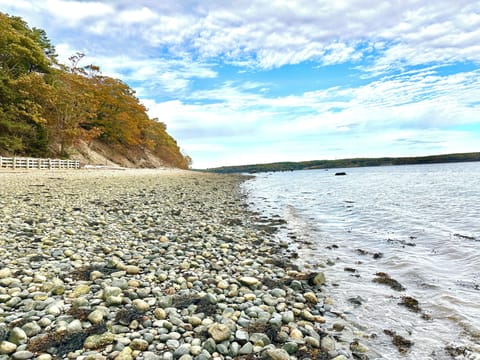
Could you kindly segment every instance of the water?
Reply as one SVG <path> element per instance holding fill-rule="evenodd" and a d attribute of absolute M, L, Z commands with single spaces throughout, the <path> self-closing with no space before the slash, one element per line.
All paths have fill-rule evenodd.
<path fill-rule="evenodd" d="M 289 237 L 297 248 L 302 264 L 313 269 L 329 262 L 335 263 L 323 270 L 332 284 L 323 290 L 336 301 L 335 307 L 344 312 L 349 322 L 373 337 L 363 340 L 377 353 L 375 357 L 381 359 L 452 359 L 444 348 L 477 347 L 480 341 L 480 163 L 443 164 L 304 171 L 260 174 L 245 183 L 244 187 L 254 209 L 270 216 L 279 215 L 288 221 L 287 229 L 280 232 L 279 237 Z M 416 342 L 406 354 L 400 354 L 389 337 L 383 332 L 386 328 Z M 404 286 L 406 290 L 396 291 L 385 285 L 372 282 L 377 272 L 385 272 Z M 416 314 L 400 304 L 404 295 L 418 299 L 422 312 Z M 358 296 L 362 304 L 357 306 L 348 300 Z M 347 176 L 333 176 L 338 170 L 347 172 Z M 474 358 L 467 352 L 462 358 Z"/>

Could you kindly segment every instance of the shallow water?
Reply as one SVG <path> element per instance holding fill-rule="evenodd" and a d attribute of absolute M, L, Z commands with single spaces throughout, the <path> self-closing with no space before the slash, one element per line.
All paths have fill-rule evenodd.
<path fill-rule="evenodd" d="M 347 320 L 373 337 L 364 341 L 377 353 L 377 359 L 452 359 L 445 347 L 476 347 L 480 341 L 480 163 L 444 164 L 379 167 L 347 169 L 319 170 L 259 174 L 243 185 L 253 208 L 270 216 L 279 215 L 288 221 L 287 227 L 278 236 L 292 238 L 304 265 L 317 268 L 330 261 L 331 265 L 324 269 L 331 284 L 325 290 L 336 302 L 335 307 L 346 313 Z M 400 354 L 389 337 L 384 333 L 385 329 L 393 331 L 415 342 L 407 354 Z M 407 290 L 396 291 L 385 285 L 372 282 L 377 272 L 384 272 L 402 284 Z M 416 314 L 400 304 L 404 295 L 418 299 L 422 312 Z M 358 296 L 363 304 L 355 305 L 349 299 Z M 347 171 L 347 176 L 334 176 L 337 171 Z"/>

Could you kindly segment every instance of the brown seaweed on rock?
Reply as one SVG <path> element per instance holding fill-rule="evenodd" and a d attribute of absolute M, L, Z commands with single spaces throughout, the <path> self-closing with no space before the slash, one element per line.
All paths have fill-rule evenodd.
<path fill-rule="evenodd" d="M 48 352 L 52 349 L 55 349 L 55 355 L 60 358 L 71 352 L 82 348 L 85 340 L 91 335 L 104 333 L 107 329 L 104 323 L 101 323 L 81 331 L 68 334 L 64 332 L 60 332 L 52 331 L 46 334 L 40 335 L 32 338 L 28 344 L 27 349 L 33 353 L 41 353 Z"/>

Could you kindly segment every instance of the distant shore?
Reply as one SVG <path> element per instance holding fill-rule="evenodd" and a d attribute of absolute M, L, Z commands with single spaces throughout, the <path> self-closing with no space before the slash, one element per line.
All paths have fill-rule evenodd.
<path fill-rule="evenodd" d="M 0 359 L 41 359 L 64 358 L 93 359 L 252 359 L 257 355 L 269 359 L 308 358 L 346 359 L 352 357 L 352 352 L 365 357 L 371 352 L 362 342 L 362 334 L 353 331 L 338 312 L 330 312 L 333 301 L 323 295 L 321 288 L 326 280 L 323 274 L 302 272 L 290 261 L 288 251 L 274 239 L 275 223 L 248 211 L 238 188 L 244 177 L 197 173 L 178 170 L 77 170 L 61 171 L 0 172 L 0 253 Z"/>

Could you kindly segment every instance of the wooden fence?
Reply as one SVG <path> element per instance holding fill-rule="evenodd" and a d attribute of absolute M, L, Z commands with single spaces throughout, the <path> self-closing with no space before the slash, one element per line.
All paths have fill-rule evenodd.
<path fill-rule="evenodd" d="M 80 169 L 80 162 L 77 160 L 43 159 L 36 158 L 14 157 L 12 158 L 8 157 L 4 157 L 0 156 L 0 169 L 54 169 Z"/>

